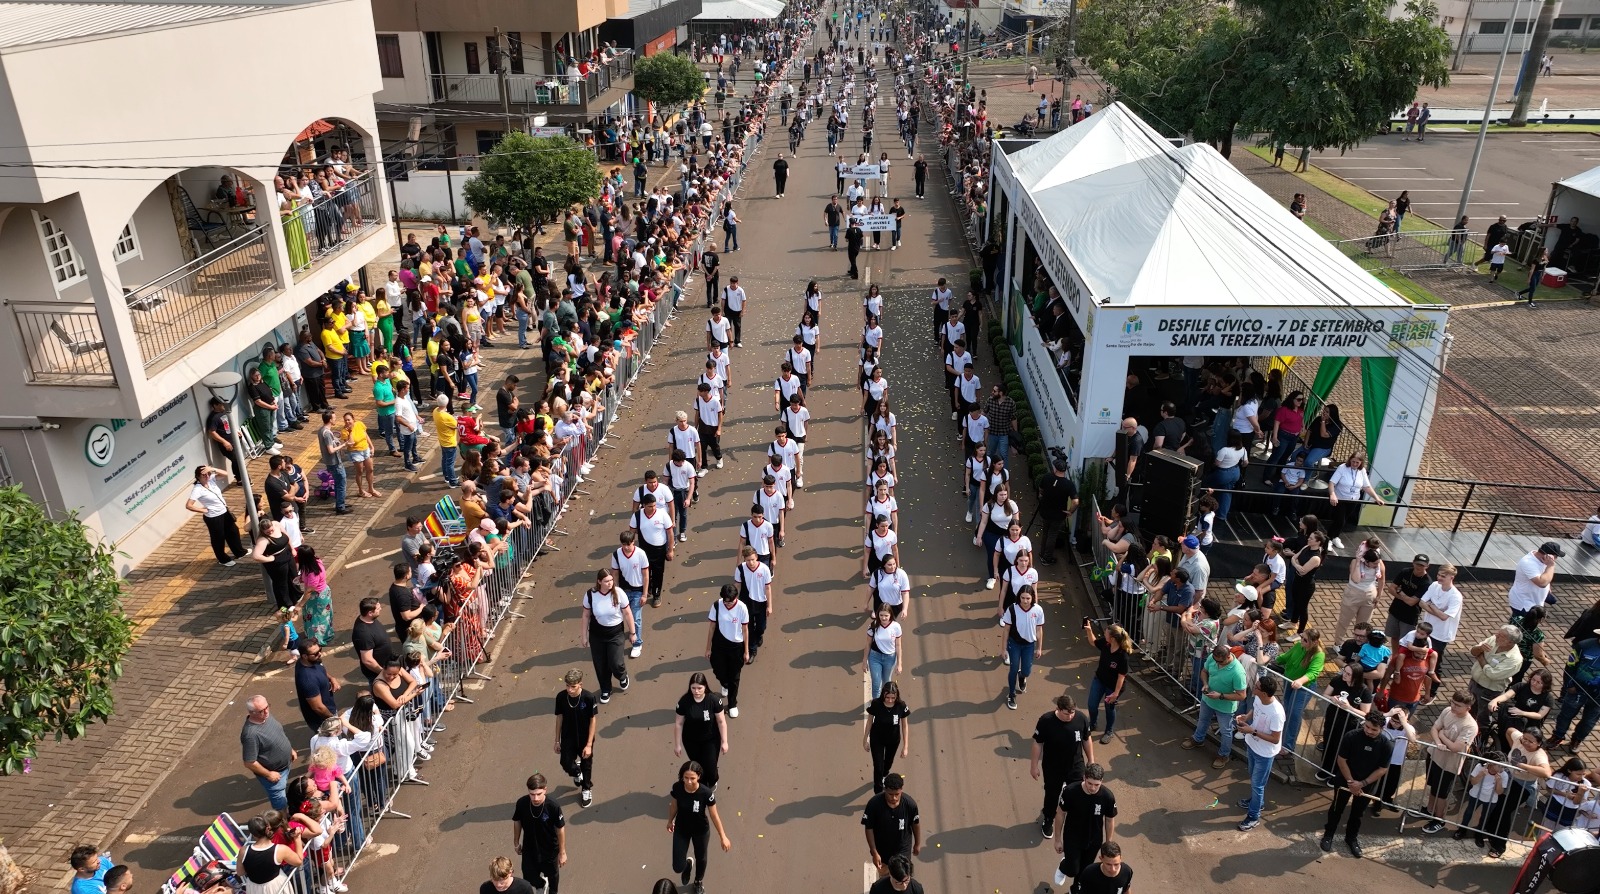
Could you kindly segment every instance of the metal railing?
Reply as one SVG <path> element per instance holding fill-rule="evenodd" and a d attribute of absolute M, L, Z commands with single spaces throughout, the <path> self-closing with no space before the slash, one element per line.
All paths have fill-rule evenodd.
<path fill-rule="evenodd" d="M 1478 259 L 1474 254 L 1481 254 L 1477 248 L 1483 234 L 1466 231 L 1444 230 L 1428 230 L 1369 236 L 1357 239 L 1336 240 L 1331 243 L 1347 257 L 1369 271 L 1391 270 L 1399 272 L 1416 270 L 1463 269 Z"/>
<path fill-rule="evenodd" d="M 281 222 L 292 273 L 299 278 L 321 263 L 338 255 L 356 239 L 382 226 L 381 211 L 382 206 L 375 177 L 369 172 L 347 182 L 337 193 L 324 196 L 312 203 L 298 207 L 283 215 Z"/>
<path fill-rule="evenodd" d="M 582 105 L 595 100 L 632 73 L 632 54 L 624 51 L 609 63 L 596 66 L 587 75 L 549 74 L 508 74 L 504 76 L 506 92 L 511 103 L 517 105 Z M 498 104 L 501 100 L 501 75 L 487 74 L 432 74 L 435 101 Z"/>
<path fill-rule="evenodd" d="M 232 315 L 265 294 L 279 290 L 270 257 L 271 248 L 263 228 L 258 227 L 144 286 L 125 293 L 125 298 L 146 370 L 153 371 L 161 362 L 192 342 L 206 338 Z"/>
<path fill-rule="evenodd" d="M 14 311 L 30 384 L 102 387 L 115 387 L 117 382 L 98 312 L 94 306 L 75 306 L 71 307 L 16 305 Z"/>
<path fill-rule="evenodd" d="M 1431 494 L 1460 489 L 1462 505 L 1453 511 L 1456 519 L 1450 529 L 1452 533 L 1458 532 L 1476 500 L 1519 507 L 1536 502 L 1541 508 L 1554 510 L 1580 517 L 1600 506 L 1600 488 L 1588 488 L 1489 481 L 1416 475 L 1402 477 L 1399 499 L 1405 499 L 1413 494 L 1413 485 L 1418 485 Z M 1575 532 L 1567 527 L 1534 527 L 1530 532 L 1555 536 L 1573 536 Z"/>

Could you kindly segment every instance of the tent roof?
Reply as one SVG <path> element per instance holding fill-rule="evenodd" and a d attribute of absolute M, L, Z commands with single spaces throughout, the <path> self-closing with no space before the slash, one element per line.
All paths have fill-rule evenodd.
<path fill-rule="evenodd" d="M 1407 302 L 1294 217 L 1206 144 L 1176 147 L 1118 102 L 1076 126 L 1004 157 L 1032 205 L 1097 301 L 1108 299 L 1114 305 L 1152 306 L 1373 307 L 1409 306 Z"/>
<path fill-rule="evenodd" d="M 1572 190 L 1600 198 L 1600 165 L 1568 178 L 1558 181 L 1557 185 Z"/>
<path fill-rule="evenodd" d="M 693 17 L 697 20 L 729 21 L 740 20 L 762 20 L 775 18 L 781 15 L 784 8 L 784 0 L 703 0 L 702 12 Z"/>

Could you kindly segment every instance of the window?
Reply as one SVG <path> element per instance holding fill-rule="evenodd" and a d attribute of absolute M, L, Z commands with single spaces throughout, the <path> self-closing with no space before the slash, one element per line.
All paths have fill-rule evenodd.
<path fill-rule="evenodd" d="M 18 483 L 12 475 L 4 450 L 0 448 L 0 487 L 7 487 L 15 485 Z"/>
<path fill-rule="evenodd" d="M 478 130 L 477 135 L 477 152 L 481 156 L 490 154 L 505 136 L 504 131 L 494 130 Z"/>
<path fill-rule="evenodd" d="M 1581 30 L 1583 26 L 1583 19 L 1580 17 L 1555 17 L 1552 22 L 1552 30 L 1561 31 L 1574 31 Z"/>
<path fill-rule="evenodd" d="M 377 34 L 376 39 L 381 77 L 386 78 L 403 78 L 404 76 L 399 36 L 395 34 Z"/>
<path fill-rule="evenodd" d="M 481 67 L 479 53 L 479 48 L 477 42 L 465 42 L 464 47 L 465 63 L 468 74 L 481 74 Z"/>
<path fill-rule="evenodd" d="M 520 74 L 525 73 L 522 49 L 522 40 L 520 32 L 507 32 L 507 53 L 509 60 L 509 65 L 511 73 Z"/>
<path fill-rule="evenodd" d="M 131 220 L 125 227 L 119 236 L 113 250 L 113 261 L 119 264 L 127 260 L 141 257 L 141 253 L 136 232 Z"/>
<path fill-rule="evenodd" d="M 1477 32 L 1484 35 L 1499 35 L 1505 33 L 1506 22 L 1502 21 L 1482 21 Z"/>
<path fill-rule="evenodd" d="M 1518 21 L 1514 23 L 1513 32 L 1515 34 L 1525 34 L 1529 32 L 1531 26 L 1529 22 L 1524 20 L 1525 21 Z"/>
<path fill-rule="evenodd" d="M 48 263 L 51 269 L 53 284 L 58 292 L 64 288 L 87 278 L 87 274 L 80 262 L 65 232 L 58 228 L 49 218 L 35 212 L 34 216 Z"/>
<path fill-rule="evenodd" d="M 488 60 L 489 73 L 499 73 L 502 65 L 500 43 L 498 37 L 490 35 L 485 37 L 485 47 Z"/>

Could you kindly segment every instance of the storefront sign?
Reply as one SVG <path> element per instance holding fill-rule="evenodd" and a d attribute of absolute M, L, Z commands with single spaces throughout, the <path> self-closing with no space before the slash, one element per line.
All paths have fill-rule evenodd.
<path fill-rule="evenodd" d="M 206 461 L 199 410 L 193 395 L 187 390 L 142 420 L 81 421 L 74 439 L 83 445 L 83 469 L 92 502 L 87 508 L 99 511 L 99 526 L 103 535 L 114 542 L 192 483 L 192 468 Z"/>

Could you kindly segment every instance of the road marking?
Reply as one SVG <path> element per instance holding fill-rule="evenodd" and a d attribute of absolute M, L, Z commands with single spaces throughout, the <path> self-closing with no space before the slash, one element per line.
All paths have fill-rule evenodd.
<path fill-rule="evenodd" d="M 1358 177 L 1346 178 L 1353 181 L 1394 181 L 1427 182 L 1431 181 L 1438 182 L 1453 182 L 1454 178 L 1444 177 L 1375 177 L 1362 176 Z"/>
<path fill-rule="evenodd" d="M 1355 166 L 1333 165 L 1324 164 L 1319 166 L 1327 170 L 1333 171 L 1346 170 L 1427 170 L 1422 167 L 1384 166 Z"/>
<path fill-rule="evenodd" d="M 1593 144 L 1594 140 L 1576 139 L 1524 139 L 1519 142 L 1528 143 L 1541 143 L 1545 144 L 1558 143 L 1586 143 Z"/>
<path fill-rule="evenodd" d="M 346 563 L 344 567 L 347 569 L 360 566 L 371 562 L 386 559 L 395 555 L 400 551 L 396 549 L 387 551 L 364 558 Z"/>
<path fill-rule="evenodd" d="M 869 891 L 872 886 L 877 880 L 877 872 L 875 866 L 869 861 L 864 861 L 863 892 Z"/>
<path fill-rule="evenodd" d="M 1467 205 L 1492 206 L 1498 207 L 1515 206 L 1521 204 L 1516 202 L 1474 201 L 1469 201 Z M 1424 206 L 1457 206 L 1459 202 L 1432 202 L 1426 203 L 1412 202 L 1413 207 Z"/>
<path fill-rule="evenodd" d="M 172 834 L 164 835 L 159 835 L 139 833 L 125 835 L 123 842 L 129 845 L 144 845 L 148 844 L 169 845 L 178 845 L 194 843 L 198 841 L 198 837 Z"/>
<path fill-rule="evenodd" d="M 1456 189 L 1440 188 L 1425 188 L 1410 190 L 1412 192 L 1460 192 Z M 1471 192 L 1481 192 L 1485 189 L 1475 188 Z"/>
<path fill-rule="evenodd" d="M 1338 161 L 1342 160 L 1363 161 L 1390 160 L 1401 160 L 1401 157 L 1361 157 L 1357 158 L 1347 155 L 1338 155 L 1334 156 L 1313 156 L 1312 161 L 1325 160 L 1329 160 Z"/>

